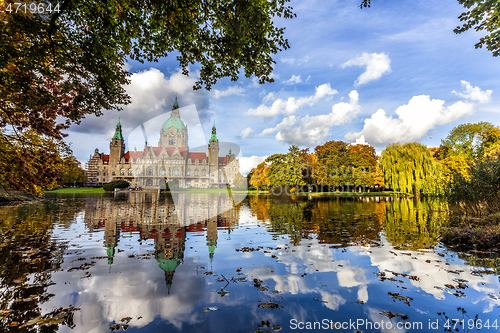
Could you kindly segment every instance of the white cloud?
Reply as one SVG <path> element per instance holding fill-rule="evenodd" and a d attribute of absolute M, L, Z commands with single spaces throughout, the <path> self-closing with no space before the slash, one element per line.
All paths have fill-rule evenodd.
<path fill-rule="evenodd" d="M 404 142 L 415 141 L 425 136 L 428 132 L 436 126 L 446 124 L 473 113 L 475 104 L 470 102 L 459 101 L 447 107 L 444 106 L 445 101 L 437 99 L 431 99 L 426 95 L 419 95 L 411 98 L 408 104 L 398 107 L 395 113 L 397 117 L 390 116 L 381 108 L 369 118 L 365 119 L 362 131 L 355 133 L 348 133 L 345 138 L 352 141 L 363 135 L 367 141 L 380 144 L 399 141 Z M 465 93 L 456 93 L 457 95 L 470 100 L 483 102 L 488 100 L 492 91 L 483 92 L 477 87 L 471 87 L 468 83 L 463 81 L 462 84 L 465 89 Z"/>
<path fill-rule="evenodd" d="M 375 53 L 369 54 L 364 52 L 362 55 L 348 61 L 341 66 L 343 68 L 351 66 L 366 66 L 365 72 L 361 74 L 355 82 L 355 85 L 358 86 L 380 78 L 384 74 L 391 72 L 390 64 L 390 60 L 388 56 L 384 53 Z"/>
<path fill-rule="evenodd" d="M 294 64 L 295 60 L 295 58 L 291 57 L 293 58 L 280 58 L 281 62 L 286 63 L 292 65 Z"/>
<path fill-rule="evenodd" d="M 292 77 L 288 80 L 281 82 L 288 85 L 292 85 L 297 84 L 302 82 L 301 77 L 300 75 L 296 76 L 297 75 L 292 75 Z"/>
<path fill-rule="evenodd" d="M 214 89 L 214 96 L 217 100 L 218 99 L 221 97 L 223 97 L 231 95 L 242 95 L 242 94 L 244 91 L 244 89 L 240 87 L 230 87 L 224 91 L 220 91 L 216 89 Z"/>
<path fill-rule="evenodd" d="M 252 127 L 248 127 L 242 131 L 241 134 L 242 138 L 246 138 L 253 134 L 254 132 L 254 130 L 250 128 Z"/>
<path fill-rule="evenodd" d="M 131 96 L 131 103 L 127 105 L 123 106 L 123 111 L 119 113 L 115 111 L 111 112 L 106 112 L 100 117 L 87 117 L 83 119 L 81 125 L 71 127 L 71 131 L 89 134 L 97 134 L 104 135 L 107 142 L 113 133 L 119 116 L 121 116 L 121 122 L 125 133 L 148 120 L 170 111 L 177 95 L 179 107 L 195 104 L 196 108 L 200 113 L 200 118 L 205 119 L 208 115 L 209 100 L 207 91 L 202 89 L 194 92 L 193 87 L 197 79 L 196 74 L 188 77 L 179 70 L 167 77 L 159 70 L 155 68 L 151 68 L 140 72 L 132 74 L 130 78 L 131 81 L 129 85 L 125 86 L 126 92 Z"/>
<path fill-rule="evenodd" d="M 343 102 L 338 103 L 332 106 L 332 111 L 328 114 L 313 116 L 306 115 L 303 119 L 298 119 L 294 116 L 285 117 L 282 122 L 273 128 L 266 129 L 259 135 L 268 135 L 278 131 L 276 135 L 277 140 L 301 146 L 312 146 L 325 141 L 331 127 L 341 125 L 353 119 L 360 110 L 358 103 L 359 97 L 358 92 L 354 90 L 349 93 L 350 100 L 349 103 Z"/>
<path fill-rule="evenodd" d="M 271 92 L 269 93 L 264 97 L 262 101 L 264 102 L 262 103 L 266 103 L 274 99 L 276 99 L 276 96 L 274 92 Z"/>
<path fill-rule="evenodd" d="M 461 82 L 462 86 L 465 91 L 465 93 L 455 92 L 457 91 L 452 91 L 452 93 L 457 95 L 465 99 L 471 100 L 472 101 L 476 101 L 480 103 L 486 103 L 490 100 L 492 92 L 492 90 L 483 91 L 478 87 L 473 87 L 469 82 L 462 80 Z"/>
<path fill-rule="evenodd" d="M 264 104 L 259 105 L 256 109 L 249 109 L 246 114 L 254 116 L 271 117 L 281 113 L 281 114 L 288 115 L 295 113 L 298 109 L 304 105 L 308 105 L 311 106 L 319 100 L 328 96 L 332 96 L 338 92 L 336 90 L 331 88 L 329 82 L 316 87 L 315 95 L 307 97 L 303 97 L 296 100 L 294 97 L 289 97 L 286 101 L 280 98 L 275 100 L 271 106 L 267 106 Z"/>
<path fill-rule="evenodd" d="M 246 175 L 250 172 L 252 168 L 254 168 L 259 164 L 265 160 L 268 156 L 256 156 L 254 155 L 250 157 L 240 157 L 239 160 L 240 168 L 240 172 L 242 175 Z"/>

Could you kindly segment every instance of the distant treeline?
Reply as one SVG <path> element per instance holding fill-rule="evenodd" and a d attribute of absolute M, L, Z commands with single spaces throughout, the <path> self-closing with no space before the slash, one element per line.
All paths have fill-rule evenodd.
<path fill-rule="evenodd" d="M 475 201 L 487 200 L 478 196 L 486 191 L 478 189 L 479 184 L 489 185 L 488 192 L 492 192 L 495 185 L 500 183 L 494 171 L 499 170 L 500 142 L 500 128 L 486 122 L 461 124 L 452 129 L 446 138 L 442 140 L 439 147 L 429 148 L 423 144 L 415 142 L 388 144 L 378 157 L 374 148 L 365 144 L 356 144 L 352 145 L 342 141 L 330 141 L 318 146 L 311 152 L 309 148 L 301 150 L 296 146 L 289 147 L 288 153 L 271 155 L 248 174 L 247 178 L 250 186 L 260 189 L 287 185 L 293 191 L 308 189 L 323 191 L 329 189 L 355 191 L 361 188 L 386 188 L 402 193 L 417 196 L 434 196 L 449 193 L 457 200 L 463 200 L 472 190 L 476 192 Z M 466 187 L 469 192 L 463 191 Z"/>

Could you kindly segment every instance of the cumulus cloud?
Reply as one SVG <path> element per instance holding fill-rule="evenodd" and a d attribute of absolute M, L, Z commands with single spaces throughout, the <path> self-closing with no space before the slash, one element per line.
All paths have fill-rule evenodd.
<path fill-rule="evenodd" d="M 348 133 L 345 138 L 352 141 L 358 138 L 362 135 L 370 142 L 381 144 L 398 141 L 403 142 L 415 141 L 423 137 L 433 128 L 438 125 L 446 124 L 473 113 L 475 104 L 471 102 L 459 101 L 449 106 L 444 106 L 445 101 L 437 99 L 432 99 L 427 95 L 419 95 L 411 98 L 408 104 L 398 107 L 395 112 L 396 116 L 387 115 L 383 109 L 379 109 L 369 118 L 365 119 L 362 131 L 355 133 Z M 456 94 L 471 101 L 484 102 L 488 101 L 492 91 L 483 91 L 477 87 L 472 87 L 468 82 L 462 81 L 465 92 Z"/>
<path fill-rule="evenodd" d="M 259 164 L 265 160 L 268 156 L 258 156 L 252 155 L 254 156 L 246 157 L 240 157 L 239 160 L 240 168 L 240 172 L 242 175 L 246 175 L 250 172 L 252 168 L 254 168 Z"/>
<path fill-rule="evenodd" d="M 88 116 L 82 120 L 81 125 L 71 127 L 70 131 L 85 133 L 89 133 L 101 135 L 106 141 L 110 139 L 120 115 L 124 134 L 146 121 L 164 113 L 171 111 L 176 95 L 180 107 L 194 104 L 199 113 L 200 119 L 205 120 L 209 118 L 209 102 L 208 93 L 204 90 L 194 91 L 192 88 L 196 81 L 196 77 L 192 76 L 188 77 L 182 74 L 180 69 L 168 77 L 155 67 L 141 72 L 133 73 L 130 79 L 131 83 L 125 87 L 126 91 L 131 97 L 131 104 L 123 106 L 123 111 L 119 112 L 113 111 L 105 111 L 101 117 Z"/>
<path fill-rule="evenodd" d="M 349 95 L 350 101 L 338 103 L 332 106 L 332 111 L 328 114 L 313 116 L 307 115 L 299 120 L 294 116 L 285 117 L 276 127 L 266 129 L 259 135 L 269 135 L 277 132 L 276 137 L 277 140 L 301 146 L 312 146 L 325 141 L 331 127 L 341 125 L 353 119 L 361 109 L 358 104 L 359 96 L 356 90 L 352 90 Z"/>
<path fill-rule="evenodd" d="M 362 55 L 348 61 L 341 66 L 343 68 L 353 66 L 359 66 L 361 67 L 366 66 L 366 70 L 361 74 L 355 82 L 355 86 L 358 86 L 380 78 L 384 74 L 389 73 L 391 70 L 389 57 L 384 53 L 375 53 L 369 54 L 364 52 Z"/>
<path fill-rule="evenodd" d="M 241 134 L 242 138 L 247 138 L 255 132 L 251 127 L 248 127 L 242 131 Z"/>
<path fill-rule="evenodd" d="M 245 90 L 243 88 L 239 87 L 229 87 L 229 88 L 223 91 L 222 91 L 215 89 L 214 90 L 214 96 L 217 100 L 218 99 L 221 97 L 223 97 L 233 95 L 242 95 Z"/>
<path fill-rule="evenodd" d="M 292 75 L 292 76 L 289 80 L 283 81 L 284 84 L 291 85 L 297 84 L 302 82 L 301 77 L 300 75 L 296 76 L 297 75 Z"/>
<path fill-rule="evenodd" d="M 492 92 L 492 90 L 483 91 L 478 87 L 473 87 L 469 82 L 462 80 L 461 82 L 462 86 L 465 91 L 463 93 L 454 91 L 451 92 L 465 99 L 471 100 L 472 101 L 476 101 L 480 103 L 486 103 L 490 100 Z"/>
<path fill-rule="evenodd" d="M 280 98 L 275 100 L 271 106 L 268 106 L 264 104 L 259 105 L 256 109 L 249 109 L 246 114 L 254 116 L 270 117 L 274 116 L 278 114 L 290 115 L 294 113 L 301 107 L 305 105 L 311 106 L 320 100 L 326 97 L 331 96 L 337 93 L 336 90 L 331 88 L 329 82 L 316 87 L 316 91 L 314 95 L 307 97 L 303 97 L 296 99 L 293 97 L 289 97 L 286 101 Z"/>

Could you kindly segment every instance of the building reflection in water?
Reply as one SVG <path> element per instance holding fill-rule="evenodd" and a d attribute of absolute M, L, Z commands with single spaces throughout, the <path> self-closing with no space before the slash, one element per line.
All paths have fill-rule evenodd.
<path fill-rule="evenodd" d="M 187 233 L 197 233 L 206 232 L 206 244 L 208 248 L 208 256 L 212 263 L 217 245 L 217 229 L 230 230 L 238 223 L 239 211 L 239 205 L 234 206 L 231 196 L 208 193 L 177 193 L 172 195 L 175 197 L 158 195 L 156 192 L 128 193 L 121 197 L 114 200 L 107 198 L 93 198 L 87 202 L 85 213 L 85 223 L 91 232 L 97 232 L 104 231 L 104 246 L 110 269 L 115 257 L 121 233 L 137 233 L 141 240 L 154 239 L 154 254 L 159 268 L 165 272 L 165 280 L 169 294 L 172 286 L 174 274 L 178 266 L 182 264 L 184 258 L 186 238 Z"/>

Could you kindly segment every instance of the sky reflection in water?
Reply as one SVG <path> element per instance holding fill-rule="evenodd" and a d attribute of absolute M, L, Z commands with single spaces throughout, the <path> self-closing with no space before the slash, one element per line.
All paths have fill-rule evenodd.
<path fill-rule="evenodd" d="M 21 325 L 60 307 L 76 306 L 71 321 L 44 327 L 50 331 L 71 332 L 109 332 L 111 328 L 130 331 L 237 332 L 274 331 L 293 332 L 290 321 L 309 322 L 328 320 L 339 322 L 362 319 L 374 323 L 423 322 L 423 332 L 428 331 L 429 322 L 440 321 L 438 331 L 444 331 L 446 316 L 466 320 L 477 315 L 482 322 L 499 323 L 500 285 L 498 275 L 498 259 L 490 254 L 462 254 L 450 251 L 438 243 L 439 227 L 447 222 L 446 205 L 439 201 L 422 201 L 378 199 L 304 198 L 250 196 L 234 208 L 230 197 L 210 194 L 184 194 L 174 200 L 149 193 L 132 193 L 118 198 L 102 196 L 55 198 L 38 207 L 13 207 L 0 209 L 2 228 L 2 311 L 13 310 L 1 319 L 2 327 L 11 331 L 36 330 L 36 325 L 20 328 L 9 326 L 14 319 Z M 416 329 L 367 329 L 363 325 L 362 332 L 412 332 Z M 333 331 L 355 331 L 351 328 Z M 27 234 L 33 235 L 24 243 Z"/>

